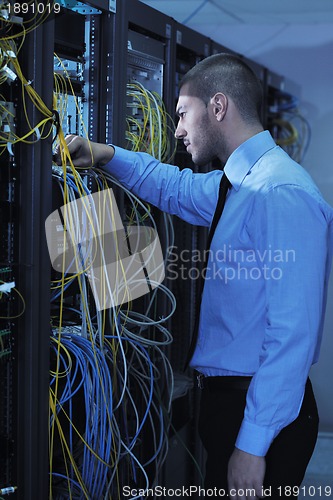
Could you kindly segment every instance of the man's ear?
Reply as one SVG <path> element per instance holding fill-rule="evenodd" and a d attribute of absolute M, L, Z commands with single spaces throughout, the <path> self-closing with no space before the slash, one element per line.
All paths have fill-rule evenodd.
<path fill-rule="evenodd" d="M 217 121 L 222 121 L 224 118 L 227 111 L 228 105 L 228 100 L 227 96 L 223 93 L 222 92 L 218 92 L 212 97 L 210 101 L 211 103 L 214 115 Z"/>

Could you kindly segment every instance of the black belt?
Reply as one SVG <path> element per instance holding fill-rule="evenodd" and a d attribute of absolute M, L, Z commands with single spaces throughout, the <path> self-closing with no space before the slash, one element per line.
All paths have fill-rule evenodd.
<path fill-rule="evenodd" d="M 217 391 L 223 389 L 228 389 L 247 390 L 251 382 L 252 378 L 251 376 L 206 376 L 198 372 L 197 377 L 198 387 L 201 389 L 207 389 L 212 392 Z"/>

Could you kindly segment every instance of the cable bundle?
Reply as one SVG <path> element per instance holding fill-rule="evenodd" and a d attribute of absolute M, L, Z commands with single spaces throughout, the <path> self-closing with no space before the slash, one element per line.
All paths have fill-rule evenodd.
<path fill-rule="evenodd" d="M 100 311 L 95 307 L 88 281 L 91 263 L 79 246 L 73 262 L 78 265 L 76 272 L 68 273 L 68 262 L 63 261 L 61 272 L 52 279 L 52 335 L 51 340 L 53 369 L 50 390 L 50 499 L 102 499 L 121 498 L 123 485 L 132 485 L 145 489 L 151 486 L 156 479 L 167 454 L 170 405 L 173 391 L 173 373 L 163 349 L 172 342 L 172 337 L 166 326 L 176 307 L 174 296 L 163 283 L 143 299 Z M 101 192 L 110 186 L 116 186 L 124 192 L 128 211 L 127 226 L 144 224 L 156 229 L 156 225 L 150 209 L 109 175 L 97 169 L 80 172 L 73 166 L 61 126 L 62 118 L 65 114 L 66 88 L 62 76 L 56 75 L 55 105 L 59 107 L 60 126 L 58 132 L 63 168 L 53 166 L 53 179 L 63 205 L 75 207 L 75 201 L 83 199 L 93 191 Z M 64 226 L 80 240 L 91 241 L 102 228 L 105 220 L 114 218 L 112 204 L 106 206 L 95 206 L 91 212 L 98 214 L 101 228 L 86 217 L 79 216 L 73 207 L 65 210 Z M 165 217 L 165 256 L 173 241 L 173 229 L 169 219 Z M 156 129 L 150 132 L 159 155 L 170 151 L 161 138 L 158 145 Z M 158 317 L 157 303 L 163 296 L 169 310 L 162 318 Z M 65 248 L 64 235 L 59 240 L 60 247 Z M 146 135 L 143 148 L 149 147 Z M 158 116 L 150 110 L 150 118 Z"/>
<path fill-rule="evenodd" d="M 170 291 L 163 285 L 152 293 L 145 312 L 134 311 L 130 305 L 97 312 L 92 307 L 85 272 L 79 272 L 72 277 L 65 274 L 60 280 L 53 281 L 52 301 L 60 311 L 52 317 L 54 328 L 52 342 L 56 367 L 50 388 L 50 444 L 51 498 L 61 498 L 66 486 L 67 495 L 62 498 L 113 498 L 120 498 L 121 485 L 140 484 L 147 489 L 156 476 L 165 458 L 167 449 L 167 425 L 165 414 L 169 411 L 173 386 L 172 369 L 161 347 L 171 343 L 172 337 L 164 325 L 175 309 L 175 300 Z M 170 302 L 170 312 L 165 318 L 155 319 L 153 315 L 154 303 L 162 292 Z M 84 424 L 80 434 L 76 429 L 73 413 L 74 395 L 82 391 L 80 411 Z M 66 178 L 68 203 L 80 193 L 71 174 L 67 173 Z M 67 292 L 70 286 L 76 286 L 80 290 L 79 309 L 75 309 L 72 299 Z M 142 216 L 137 213 L 137 204 L 144 210 L 143 204 L 128 192 L 136 218 Z M 57 170 L 54 176 L 63 196 L 65 191 L 62 177 Z M 103 185 L 107 179 L 103 179 L 100 172 L 92 172 L 91 176 Z M 71 326 L 72 321 L 65 319 L 74 315 L 76 326 Z M 147 441 L 152 443 L 151 450 L 147 457 Z M 53 445 L 58 440 L 61 444 L 57 448 Z M 53 464 L 62 463 L 59 469 Z M 147 211 L 147 216 L 151 221 L 151 215 Z"/>
<path fill-rule="evenodd" d="M 171 292 L 163 285 L 156 289 L 144 300 L 100 311 L 96 309 L 88 283 L 89 261 L 82 263 L 82 252 L 78 251 L 75 257 L 76 272 L 69 273 L 65 261 L 59 273 L 53 275 L 51 286 L 52 301 L 51 334 L 50 427 L 49 439 L 50 461 L 49 499 L 121 499 L 121 486 L 130 484 L 148 488 L 155 480 L 167 453 L 168 416 L 173 388 L 172 370 L 163 350 L 173 340 L 165 325 L 175 309 L 175 300 Z M 28 130 L 24 137 L 17 136 L 11 109 L 2 98 L 0 105 L 2 124 L 0 139 L 1 153 L 6 149 L 12 154 L 12 146 L 18 142 L 34 143 L 51 135 L 61 146 L 62 168 L 53 166 L 53 179 L 62 204 L 67 205 L 90 195 L 92 187 L 99 192 L 116 184 L 115 180 L 96 169 L 80 173 L 72 164 L 61 125 L 66 109 L 67 88 L 71 88 L 70 79 L 55 74 L 54 110 L 49 110 L 22 73 L 17 57 L 27 31 L 24 24 L 17 26 L 17 35 L 8 34 L 0 40 L 0 69 L 9 64 L 15 78 L 20 82 L 22 91 L 22 106 Z M 156 96 L 149 95 L 156 109 L 141 107 L 149 113 L 150 125 L 145 125 L 147 131 L 137 142 L 132 132 L 131 139 L 138 148 L 148 150 L 151 142 L 155 153 L 161 157 L 171 154 L 163 120 L 166 116 L 162 101 Z M 127 224 L 147 224 L 156 228 L 150 209 L 130 193 L 125 192 L 131 211 Z M 87 219 L 84 226 L 75 211 L 67 211 L 64 223 L 66 228 L 92 238 L 96 235 L 95 226 Z M 43 116 L 41 122 L 31 125 L 26 108 L 28 98 Z M 170 310 L 163 318 L 158 317 L 156 304 L 162 295 Z M 166 247 L 172 247 L 173 232 L 170 220 L 166 215 Z M 103 212 L 97 207 L 100 216 L 112 218 L 112 207 Z M 2 84 L 9 78 L 4 71 L 0 72 Z M 5 347 L 5 333 L 1 340 L 1 347 Z M 149 93 L 139 86 L 141 92 L 148 97 Z M 78 106 L 78 118 L 82 119 Z"/>
<path fill-rule="evenodd" d="M 64 379 L 62 392 L 54 409 L 51 396 L 51 430 L 56 423 L 64 459 L 58 471 L 51 465 L 56 498 L 87 498 L 92 499 L 121 498 L 122 485 L 139 484 L 147 488 L 151 482 L 146 470 L 150 464 L 154 464 L 155 473 L 165 455 L 165 425 L 158 384 L 172 381 L 172 375 L 166 360 L 166 371 L 163 375 L 160 369 L 154 364 L 147 348 L 142 341 L 138 342 L 117 331 L 115 335 L 106 336 L 103 350 L 77 333 L 68 333 L 65 328 L 60 343 L 61 352 L 58 376 Z M 148 435 L 151 443 L 151 452 L 140 461 L 142 443 Z M 78 417 L 73 404 L 79 404 L 82 418 L 80 431 L 72 415 Z M 52 378 L 50 391 L 52 396 L 56 378 Z M 56 355 L 59 347 L 54 339 L 54 350 Z M 53 461 L 59 457 L 54 452 Z M 141 410 L 144 401 L 145 411 Z M 162 376 L 169 375 L 165 381 Z"/>
<path fill-rule="evenodd" d="M 278 92 L 275 97 L 276 101 L 274 105 L 271 109 L 271 113 L 269 116 L 269 123 L 277 144 L 281 146 L 295 161 L 301 163 L 308 149 L 311 138 L 311 129 L 309 123 L 300 112 L 298 107 L 299 103 L 295 97 L 283 92 Z"/>
<path fill-rule="evenodd" d="M 161 97 L 156 92 L 152 92 L 147 89 L 139 82 L 127 83 L 127 93 L 128 101 L 127 106 L 131 113 L 127 117 L 127 129 L 126 136 L 130 148 L 134 151 L 139 151 L 146 152 L 163 162 L 169 163 L 172 159 L 175 153 L 175 143 L 172 145 L 167 134 L 171 131 L 173 135 L 174 125 L 172 118 L 166 112 L 165 107 Z"/>
<path fill-rule="evenodd" d="M 14 41 L 9 39 L 0 39 L 0 83 L 9 80 L 8 71 L 10 71 L 11 78 L 15 81 L 17 78 L 21 85 L 22 102 L 22 106 L 28 132 L 21 137 L 16 134 L 14 119 L 15 118 L 14 109 L 11 103 L 7 103 L 4 97 L 0 95 L 0 155 L 7 149 L 12 156 L 13 154 L 13 145 L 22 142 L 29 144 L 33 144 L 42 139 L 48 138 L 52 134 L 54 122 L 54 115 L 53 110 L 49 110 L 41 98 L 34 89 L 31 82 L 27 80 L 23 74 L 17 56 L 21 47 L 17 47 Z M 31 124 L 27 112 L 26 99 L 29 99 L 38 110 L 43 118 L 38 124 Z"/>

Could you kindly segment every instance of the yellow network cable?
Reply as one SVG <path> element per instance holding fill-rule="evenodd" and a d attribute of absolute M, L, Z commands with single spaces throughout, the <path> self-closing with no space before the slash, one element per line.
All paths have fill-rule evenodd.
<path fill-rule="evenodd" d="M 18 295 L 21 300 L 22 304 L 22 308 L 20 312 L 17 314 L 13 316 L 0 316 L 0 319 L 15 319 L 20 317 L 24 314 L 26 305 L 25 306 L 25 301 L 22 295 L 16 287 L 14 287 L 10 290 L 12 290 Z M 0 292 L 0 301 L 2 297 L 4 292 Z M 0 279 L 0 283 L 4 284 L 5 282 L 1 280 Z"/>
<path fill-rule="evenodd" d="M 70 418 L 68 414 L 62 406 L 59 400 L 51 400 L 50 403 L 52 412 L 55 418 L 59 421 L 58 417 L 57 416 L 56 406 L 60 406 L 59 407 L 62 413 L 70 423 L 73 428 L 74 432 L 75 432 L 82 442 L 96 458 L 97 460 L 101 462 L 105 465 L 110 468 L 114 465 L 110 464 L 102 459 L 101 458 L 90 446 L 85 440 L 81 433 L 78 430 L 73 422 Z M 54 398 L 56 396 L 55 395 L 51 388 L 50 390 L 50 395 L 51 393 Z M 54 401 L 56 401 L 56 405 L 54 405 Z M 65 443 L 65 438 L 64 441 Z"/>
<path fill-rule="evenodd" d="M 83 195 L 83 191 L 81 181 L 79 174 L 76 173 L 75 180 L 79 190 Z M 85 315 L 88 315 L 88 309 L 81 286 L 80 287 L 81 293 L 84 303 L 84 311 Z M 64 203 L 71 201 L 68 196 L 65 182 L 64 189 Z M 59 325 L 59 333 L 61 336 L 62 312 L 62 307 L 63 301 L 61 298 L 61 305 L 60 312 L 61 310 Z M 64 151 L 68 153 L 68 149 L 66 144 L 64 140 L 61 135 L 61 130 L 60 132 L 60 141 L 63 141 Z M 64 284 L 64 267 L 63 265 L 62 280 L 62 284 L 61 297 L 63 296 Z M 92 345 L 92 349 L 95 354 L 95 347 L 93 342 L 93 338 L 92 331 L 90 335 Z M 58 385 L 56 382 L 56 388 L 53 397 L 54 398 L 58 391 Z M 65 155 L 64 159 L 67 166 L 68 155 L 69 154 Z M 51 444 L 54 438 L 52 436 L 53 432 L 51 428 Z M 52 448 L 53 444 L 51 447 L 51 457 L 52 455 Z M 71 224 L 74 224 L 73 220 L 71 220 Z M 93 221 L 91 221 L 91 226 L 93 226 Z M 57 367 L 59 367 L 59 363 L 57 361 Z M 102 392 L 103 390 L 103 385 L 101 384 Z M 52 464 L 50 464 L 51 468 L 52 471 Z M 103 397 L 105 400 L 105 393 Z M 111 417 L 109 414 L 109 420 Z M 60 341 L 60 336 L 58 338 Z M 66 172 L 64 176 L 65 178 Z"/>
<path fill-rule="evenodd" d="M 65 377 L 72 368 L 72 360 L 69 352 L 67 348 L 60 343 L 59 342 L 59 347 L 63 350 L 68 360 L 68 365 L 67 369 L 62 372 L 58 371 L 54 372 L 55 371 L 50 370 L 50 374 L 53 376 L 57 375 L 59 377 Z M 50 339 L 53 340 L 56 342 L 54 339 Z"/>
<path fill-rule="evenodd" d="M 10 145 L 22 142 L 29 144 L 33 144 L 42 139 L 49 137 L 52 133 L 54 120 L 53 111 L 48 109 L 48 108 L 34 89 L 30 82 L 27 81 L 22 72 L 17 56 L 18 52 L 15 43 L 11 40 L 4 39 L 0 41 L 0 55 L 4 56 L 0 62 L 6 66 L 10 63 L 13 70 L 11 70 L 21 83 L 22 91 L 22 104 L 27 125 L 28 125 L 29 130 L 24 136 L 18 137 L 14 130 L 10 128 L 10 132 L 0 136 L 0 146 L 2 149 L 1 154 Z M 44 118 L 38 123 L 35 125 L 31 125 L 26 108 L 26 95 L 32 103 L 40 112 Z M 0 75 L 1 73 L 1 66 L 0 68 Z"/>
<path fill-rule="evenodd" d="M 141 83 L 137 82 L 127 84 L 128 108 L 132 113 L 127 115 L 127 131 L 126 136 L 133 151 L 142 151 L 147 152 L 161 161 L 170 162 L 175 154 L 176 146 L 175 141 L 172 150 L 168 135 L 169 131 L 173 130 L 174 126 L 173 120 L 166 112 L 164 104 L 161 98 L 157 93 L 148 91 Z"/>
<path fill-rule="evenodd" d="M 276 140 L 277 144 L 283 146 L 288 146 L 296 143 L 298 139 L 298 132 L 296 128 L 289 121 L 281 119 L 275 118 L 272 123 L 276 126 L 282 131 L 284 132 L 284 136 L 280 137 L 279 136 Z"/>
<path fill-rule="evenodd" d="M 5 2 L 2 6 L 0 13 L 0 19 L 4 31 L 6 32 L 6 36 L 1 36 L 1 39 L 12 40 L 22 37 L 34 30 L 44 22 L 52 15 L 60 12 L 60 3 L 52 0 L 46 0 L 44 3 L 39 0 L 28 0 L 24 2 Z M 16 30 L 12 30 L 14 26 Z"/>
<path fill-rule="evenodd" d="M 176 151 L 176 145 L 175 140 L 172 148 L 168 135 L 174 125 L 172 118 L 166 112 L 162 98 L 157 93 L 148 91 L 140 82 L 127 83 L 128 108 L 129 112 L 126 119 L 127 123 L 127 128 L 126 137 L 130 146 L 133 151 L 142 151 L 150 154 L 161 161 L 167 162 L 171 161 Z M 129 225 L 133 224 L 134 216 L 134 208 L 129 216 Z M 147 212 L 144 216 L 140 217 L 142 223 L 147 217 Z M 151 207 L 146 203 L 146 208 L 149 212 Z"/>

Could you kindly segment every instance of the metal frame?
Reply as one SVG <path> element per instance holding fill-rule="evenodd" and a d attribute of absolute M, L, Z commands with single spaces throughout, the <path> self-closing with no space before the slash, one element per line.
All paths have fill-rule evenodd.
<path fill-rule="evenodd" d="M 164 72 L 163 99 L 167 110 L 172 116 L 174 112 L 175 97 L 173 81 L 173 77 L 175 70 L 175 22 L 171 17 L 167 16 L 147 5 L 142 3 L 137 0 L 128 0 L 128 26 L 130 25 L 132 29 L 136 29 L 147 34 L 157 38 L 165 43 L 165 61 Z"/>
<path fill-rule="evenodd" d="M 211 40 L 207 37 L 186 26 L 176 22 L 175 28 L 176 30 L 176 43 L 181 46 L 186 48 L 197 54 L 200 59 L 207 57 L 211 54 Z"/>
<path fill-rule="evenodd" d="M 18 424 L 18 450 L 17 457 L 18 479 L 17 498 L 27 500 L 48 499 L 48 430 L 49 358 L 50 306 L 50 262 L 46 244 L 44 221 L 51 211 L 51 137 L 31 145 L 22 143 L 18 146 L 19 166 L 21 172 L 20 201 L 19 258 L 20 263 L 19 286 L 26 303 L 26 310 L 19 323 L 18 353 L 18 398 L 17 402 Z M 46 22 L 27 36 L 22 50 L 21 59 L 23 74 L 34 83 L 34 88 L 48 107 L 52 110 L 53 74 L 53 52 L 54 26 L 53 22 Z M 31 124 L 37 124 L 40 119 L 40 114 L 31 102 L 27 102 L 27 111 Z M 24 125 L 21 121 L 20 128 L 22 133 Z"/>
<path fill-rule="evenodd" d="M 106 104 L 110 107 L 111 114 L 108 118 L 108 124 L 110 131 L 106 139 L 108 143 L 111 142 L 120 146 L 125 146 L 126 114 L 126 78 L 127 56 L 127 37 L 128 15 L 127 6 L 122 2 L 118 2 L 116 15 L 109 15 L 103 19 L 101 30 L 101 36 L 103 51 L 101 55 L 101 64 L 105 71 L 106 67 L 109 74 L 105 74 L 104 81 L 101 77 L 101 85 L 103 86 L 100 103 L 100 107 Z M 100 116 L 104 122 L 103 116 L 104 110 L 100 110 Z"/>

